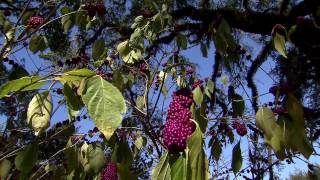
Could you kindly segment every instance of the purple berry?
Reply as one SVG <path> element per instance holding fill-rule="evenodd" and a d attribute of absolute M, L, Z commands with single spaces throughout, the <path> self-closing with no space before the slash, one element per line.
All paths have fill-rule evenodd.
<path fill-rule="evenodd" d="M 9 10 L 5 10 L 3 14 L 5 15 L 3 16 L 10 16 L 11 15 L 11 11 Z"/>
<path fill-rule="evenodd" d="M 284 114 L 289 112 L 283 107 L 278 107 L 273 111 L 276 113 L 280 115 L 280 114 Z"/>
<path fill-rule="evenodd" d="M 103 16 L 105 13 L 106 15 L 107 10 L 106 12 L 106 8 L 104 4 L 103 3 L 99 3 L 95 5 L 95 9 L 98 14 L 98 15 Z"/>
<path fill-rule="evenodd" d="M 192 89 L 196 89 L 198 87 L 202 88 L 203 80 L 197 80 L 197 82 L 196 80 L 192 86 Z"/>
<path fill-rule="evenodd" d="M 194 132 L 195 128 L 195 124 L 191 120 L 192 114 L 189 108 L 192 104 L 193 100 L 191 91 L 184 89 L 177 91 L 173 94 L 173 101 L 170 103 L 168 113 L 167 120 L 163 132 L 163 141 L 165 145 L 168 149 L 170 153 L 175 153 L 182 152 L 186 148 L 187 142 L 187 138 Z"/>
<path fill-rule="evenodd" d="M 43 18 L 40 16 L 33 16 L 29 18 L 28 22 L 28 26 L 35 29 L 36 28 L 42 24 L 44 23 L 44 18 Z"/>
<path fill-rule="evenodd" d="M 108 164 L 107 165 L 101 174 L 101 180 L 118 180 L 117 170 L 117 166 L 115 162 L 111 162 Z"/>
<path fill-rule="evenodd" d="M 240 136 L 243 136 L 247 134 L 247 129 L 245 124 L 240 122 L 237 120 L 235 120 L 232 124 L 232 126 Z"/>
<path fill-rule="evenodd" d="M 63 90 L 60 88 L 59 87 L 56 91 L 57 94 L 59 95 L 63 94 Z"/>
<path fill-rule="evenodd" d="M 277 85 L 272 85 L 274 86 L 270 87 L 269 92 L 275 96 L 280 89 L 281 88 Z"/>
<path fill-rule="evenodd" d="M 87 4 L 86 4 L 84 8 L 87 12 L 89 16 L 89 17 L 93 18 L 95 15 L 96 14 L 95 7 L 93 4 L 89 3 Z"/>
<path fill-rule="evenodd" d="M 189 75 L 193 74 L 194 73 L 194 69 L 191 67 L 187 67 L 186 70 L 186 74 Z"/>

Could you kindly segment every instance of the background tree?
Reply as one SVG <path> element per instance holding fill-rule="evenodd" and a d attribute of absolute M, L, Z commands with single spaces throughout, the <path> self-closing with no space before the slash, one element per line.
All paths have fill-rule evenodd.
<path fill-rule="evenodd" d="M 6 118 L 0 136 L 0 177 L 4 179 L 20 178 L 25 179 L 186 179 L 201 179 L 235 177 L 247 179 L 278 178 L 275 170 L 280 169 L 283 162 L 294 163 L 295 158 L 303 159 L 311 168 L 316 166 L 307 160 L 311 156 L 318 156 L 320 131 L 319 108 L 319 85 L 320 69 L 319 65 L 320 29 L 320 0 L 247 1 L 211 1 L 205 0 L 197 1 L 179 0 L 151 1 L 147 0 L 117 1 L 109 0 L 75 1 L 71 0 L 55 1 L 20 0 L 16 1 L 5 0 L 0 2 L 0 23 L 1 37 L 0 62 L 0 83 L 1 115 Z M 212 57 L 207 61 L 214 65 L 204 70 L 211 72 L 211 77 L 201 77 L 202 63 L 184 54 L 194 47 L 199 47 L 199 56 Z M 228 163 L 221 155 L 226 149 L 232 149 L 232 160 Z M 65 120 L 53 119 L 60 109 L 65 110 Z M 272 87 L 259 87 L 258 80 L 274 82 Z M 257 71 L 265 73 L 270 79 L 257 79 Z M 95 127 L 83 133 L 91 120 Z M 262 65 L 270 61 L 271 67 L 265 70 Z M 260 102 L 263 96 L 271 97 L 267 102 Z"/>

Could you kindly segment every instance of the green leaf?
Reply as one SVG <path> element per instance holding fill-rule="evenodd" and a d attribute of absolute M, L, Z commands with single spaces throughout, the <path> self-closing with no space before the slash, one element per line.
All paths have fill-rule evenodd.
<path fill-rule="evenodd" d="M 124 78 L 122 76 L 122 72 L 119 70 L 113 70 L 113 74 L 112 81 L 113 85 L 114 85 L 121 91 L 123 91 L 124 85 Z"/>
<path fill-rule="evenodd" d="M 46 37 L 45 36 L 41 36 L 34 35 L 31 39 L 29 44 L 29 48 L 33 53 L 37 53 L 39 51 L 44 51 L 48 46 L 48 41 Z"/>
<path fill-rule="evenodd" d="M 235 117 L 242 116 L 244 112 L 245 108 L 245 104 L 243 99 L 241 95 L 237 94 L 236 93 L 232 99 L 232 103 L 233 115 Z"/>
<path fill-rule="evenodd" d="M 141 59 L 142 58 L 142 54 L 140 50 L 133 50 L 129 52 L 130 53 L 126 55 L 121 58 L 123 59 L 125 63 L 127 63 L 131 64 Z"/>
<path fill-rule="evenodd" d="M 60 11 L 62 15 L 66 14 L 71 12 L 71 9 L 67 6 L 65 6 L 61 8 Z"/>
<path fill-rule="evenodd" d="M 13 80 L 14 80 L 28 76 L 29 76 L 29 74 L 27 70 L 25 68 L 20 65 L 16 66 L 14 66 L 9 73 L 8 78 L 8 80 L 12 81 Z"/>
<path fill-rule="evenodd" d="M 4 159 L 0 161 L 0 179 L 6 179 L 6 178 L 10 171 L 12 166 L 12 164 L 9 160 L 5 159 Z"/>
<path fill-rule="evenodd" d="M 78 154 L 79 156 L 78 151 L 76 146 L 73 146 L 73 144 L 70 138 L 67 144 L 64 153 L 67 160 L 68 165 L 67 168 L 67 172 L 69 172 L 69 173 L 73 170 L 77 168 L 78 168 L 79 164 L 78 159 L 78 157 L 79 159 Z"/>
<path fill-rule="evenodd" d="M 103 39 L 99 39 L 101 40 L 97 40 L 93 43 L 92 52 L 92 56 L 94 60 L 99 60 L 100 56 L 103 54 L 105 46 L 105 43 Z"/>
<path fill-rule="evenodd" d="M 110 83 L 106 81 L 100 76 L 95 76 L 88 79 L 86 86 L 86 92 L 82 95 L 82 99 L 88 110 L 90 116 L 93 120 L 96 126 L 104 135 L 108 139 L 111 137 L 117 127 L 121 124 L 122 120 L 122 114 L 126 112 L 126 106 L 125 101 L 120 91 Z"/>
<path fill-rule="evenodd" d="M 126 179 L 134 180 L 138 180 L 138 176 L 131 171 L 130 172 L 130 167 L 126 166 L 122 164 L 117 164 L 117 171 L 119 178 L 119 180 L 128 180 Z"/>
<path fill-rule="evenodd" d="M 36 144 L 28 144 L 23 150 L 19 152 L 15 158 L 15 165 L 18 170 L 26 174 L 30 172 L 36 163 L 38 158 L 38 145 Z"/>
<path fill-rule="evenodd" d="M 28 106 L 27 117 L 27 123 L 32 126 L 35 132 L 36 137 L 37 136 L 47 128 L 49 128 L 52 109 L 52 98 L 48 91 L 44 91 L 44 92 L 35 95 L 32 99 Z"/>
<path fill-rule="evenodd" d="M 116 147 L 112 155 L 112 160 L 113 160 L 121 164 L 126 166 L 130 166 L 133 160 L 132 152 L 131 151 L 127 143 L 123 142 L 120 142 L 116 144 Z"/>
<path fill-rule="evenodd" d="M 276 33 L 273 38 L 273 43 L 275 48 L 283 57 L 287 58 L 287 54 L 285 46 L 285 37 L 282 35 L 278 33 Z"/>
<path fill-rule="evenodd" d="M 158 33 L 163 29 L 164 25 L 164 24 L 161 13 L 157 13 L 157 14 L 153 16 L 152 21 L 152 25 L 151 23 L 152 29 L 152 34 L 156 35 Z M 152 40 L 152 39 L 153 38 L 149 39 Z"/>
<path fill-rule="evenodd" d="M 112 154 L 111 160 L 117 162 L 117 167 L 118 171 L 119 179 L 133 179 L 133 180 L 137 179 L 137 176 L 132 172 L 131 172 L 130 168 L 133 160 L 133 156 L 131 151 L 127 143 L 123 142 L 118 142 L 120 143 L 117 143 Z"/>
<path fill-rule="evenodd" d="M 81 81 L 85 78 L 88 78 L 93 76 L 97 74 L 96 73 L 88 69 L 84 68 L 83 69 L 79 69 L 73 70 L 66 72 L 62 75 L 58 77 L 54 78 L 57 80 L 61 81 L 62 85 L 63 84 L 70 81 Z"/>
<path fill-rule="evenodd" d="M 67 109 L 69 116 L 70 120 L 71 118 L 76 116 L 81 108 L 81 104 L 82 104 L 79 98 L 79 97 L 76 96 L 70 86 L 66 83 L 64 84 L 63 93 L 64 94 L 66 101 Z"/>
<path fill-rule="evenodd" d="M 127 39 L 126 41 L 119 43 L 117 47 L 117 51 L 119 52 L 120 56 L 122 56 L 127 55 L 130 51 L 129 42 Z"/>
<path fill-rule="evenodd" d="M 188 41 L 186 37 L 187 36 L 181 35 L 183 34 L 178 34 L 176 37 L 176 41 L 177 45 L 183 49 L 186 49 L 188 45 Z"/>
<path fill-rule="evenodd" d="M 207 128 L 208 120 L 206 116 L 206 111 L 207 105 L 204 100 L 203 102 L 202 100 L 201 106 L 202 107 L 198 108 L 197 107 L 193 105 L 191 108 L 192 116 L 199 125 L 200 129 L 204 134 Z"/>
<path fill-rule="evenodd" d="M 81 10 L 77 12 L 75 20 L 75 24 L 79 26 L 80 29 L 85 29 L 87 24 L 89 23 L 87 13 L 85 11 Z"/>
<path fill-rule="evenodd" d="M 205 154 L 203 147 L 203 143 L 204 143 L 203 139 L 203 135 L 199 127 L 197 127 L 195 131 L 192 135 L 192 136 L 188 138 L 187 142 L 188 150 L 188 164 L 190 167 L 190 178 L 193 180 L 208 179 L 209 173 L 208 161 Z"/>
<path fill-rule="evenodd" d="M 64 33 L 67 34 L 68 32 L 74 24 L 74 14 L 70 14 L 70 15 L 65 16 L 61 18 L 61 23 L 63 27 Z"/>
<path fill-rule="evenodd" d="M 197 105 L 200 105 L 202 103 L 203 99 L 203 94 L 201 89 L 199 86 L 193 90 L 193 99 Z"/>
<path fill-rule="evenodd" d="M 288 111 L 289 116 L 291 117 L 291 121 L 286 122 L 289 128 L 286 128 L 285 131 L 288 135 L 286 135 L 286 143 L 288 143 L 292 150 L 301 152 L 305 158 L 309 158 L 313 151 L 314 151 L 312 146 L 309 142 L 306 135 L 305 129 L 303 112 L 303 108 L 301 104 L 297 98 L 294 95 L 291 94 L 287 95 L 286 107 Z"/>
<path fill-rule="evenodd" d="M 174 180 L 186 180 L 187 178 L 187 162 L 185 154 L 181 154 L 179 155 L 171 155 L 169 159 L 169 161 L 171 169 L 171 179 Z"/>
<path fill-rule="evenodd" d="M 216 161 L 219 161 L 220 157 L 222 153 L 222 149 L 220 145 L 217 141 L 215 141 L 212 148 L 211 148 L 213 156 Z"/>
<path fill-rule="evenodd" d="M 232 169 L 234 173 L 234 174 L 238 173 L 242 166 L 242 162 L 243 160 L 241 152 L 240 141 L 234 146 L 232 153 Z"/>
<path fill-rule="evenodd" d="M 103 149 L 101 145 L 102 144 L 90 144 L 87 150 L 87 156 L 89 168 L 90 172 L 93 172 L 93 174 L 96 174 L 101 171 L 105 164 L 105 157 Z"/>
<path fill-rule="evenodd" d="M 160 159 L 158 163 L 154 169 L 152 171 L 152 180 L 171 180 L 171 170 L 169 162 L 169 156 L 168 152 L 165 152 Z"/>
<path fill-rule="evenodd" d="M 117 51 L 118 51 L 120 56 L 123 58 L 129 54 L 130 54 L 131 48 L 129 46 L 129 40 L 126 40 L 126 41 L 119 43 L 117 47 Z"/>
<path fill-rule="evenodd" d="M 30 77 L 25 77 L 18 79 L 10 81 L 0 87 L 0 99 L 12 92 L 23 91 L 28 91 L 37 89 L 44 85 L 45 82 L 41 81 L 38 81 L 42 78 L 38 76 L 28 76 Z"/>
<path fill-rule="evenodd" d="M 213 81 L 209 79 L 207 83 L 207 85 L 205 89 L 205 93 L 211 100 L 211 94 L 213 93 L 214 89 L 214 85 Z"/>
<path fill-rule="evenodd" d="M 136 100 L 136 104 L 139 109 L 142 109 L 144 106 L 144 97 L 142 96 L 138 96 Z"/>
<path fill-rule="evenodd" d="M 206 58 L 208 57 L 208 49 L 207 45 L 201 42 L 200 44 L 200 48 L 202 53 L 202 56 Z"/>
<path fill-rule="evenodd" d="M 135 142 L 134 143 L 136 147 L 137 147 L 140 151 L 142 147 L 146 145 L 146 139 L 144 137 L 140 136 L 135 140 Z"/>
<path fill-rule="evenodd" d="M 177 78 L 177 81 L 176 79 L 178 87 L 181 88 L 181 89 L 186 87 L 187 83 L 185 79 L 184 77 L 183 79 L 183 77 L 179 75 Z"/>
<path fill-rule="evenodd" d="M 225 86 L 227 86 L 228 82 L 228 76 L 223 76 L 222 79 L 222 84 Z"/>
<path fill-rule="evenodd" d="M 256 115 L 256 119 L 257 127 L 263 131 L 266 143 L 272 147 L 277 157 L 281 160 L 285 158 L 285 152 L 284 135 L 282 129 L 276 122 L 276 120 L 274 114 L 271 110 L 266 107 L 262 107 L 257 111 Z"/>

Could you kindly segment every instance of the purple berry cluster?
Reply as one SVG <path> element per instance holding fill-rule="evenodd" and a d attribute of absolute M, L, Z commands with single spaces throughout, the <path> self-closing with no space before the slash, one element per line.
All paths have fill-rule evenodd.
<path fill-rule="evenodd" d="M 106 12 L 106 8 L 103 3 L 91 4 L 93 3 L 90 3 L 86 4 L 84 8 L 88 13 L 88 14 L 91 18 L 94 17 L 96 13 L 101 16 L 104 16 L 102 15 L 106 14 L 107 10 Z"/>
<path fill-rule="evenodd" d="M 279 115 L 285 114 L 288 113 L 287 109 L 281 106 L 278 107 L 277 106 L 274 110 L 274 114 L 275 113 Z"/>
<path fill-rule="evenodd" d="M 195 129 L 195 124 L 191 120 L 192 114 L 189 108 L 192 104 L 193 100 L 193 96 L 190 90 L 184 89 L 180 89 L 182 90 L 176 91 L 173 95 L 173 101 L 170 103 L 168 113 L 167 120 L 163 132 L 163 141 L 170 153 L 175 153 L 182 152 L 186 147 L 186 142 L 188 137 L 192 134 Z"/>
<path fill-rule="evenodd" d="M 245 124 L 240 122 L 237 120 L 235 120 L 232 124 L 232 126 L 240 136 L 243 136 L 247 134 L 247 129 Z"/>
<path fill-rule="evenodd" d="M 287 94 L 291 92 L 292 92 L 292 90 L 291 86 L 287 84 L 282 84 L 284 85 L 272 85 L 274 86 L 270 87 L 269 92 L 275 96 L 277 95 L 278 92 L 280 96 L 286 95 Z"/>
<path fill-rule="evenodd" d="M 44 23 L 44 18 L 40 16 L 34 16 L 30 17 L 28 21 L 28 25 L 30 28 L 34 28 L 34 29 L 38 27 L 39 26 Z"/>
<path fill-rule="evenodd" d="M 101 174 L 101 180 L 118 180 L 117 169 L 116 163 L 115 162 L 111 162 L 108 164 L 107 165 Z"/>
<path fill-rule="evenodd" d="M 189 65 L 186 69 L 186 74 L 189 75 L 193 74 L 194 73 L 194 69 L 190 66 Z"/>

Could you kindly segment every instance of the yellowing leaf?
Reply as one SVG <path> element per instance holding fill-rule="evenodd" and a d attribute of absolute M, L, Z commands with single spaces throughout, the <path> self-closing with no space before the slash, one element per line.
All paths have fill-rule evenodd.
<path fill-rule="evenodd" d="M 39 135 L 42 132 L 47 128 L 49 127 L 52 108 L 52 98 L 48 91 L 46 91 L 41 93 L 34 96 L 29 104 L 27 114 L 27 122 L 30 126 L 31 125 L 35 132 L 35 135 Z"/>
<path fill-rule="evenodd" d="M 5 159 L 4 159 L 0 161 L 0 179 L 6 179 L 6 178 L 10 171 L 12 166 L 12 164 L 9 160 Z"/>
<path fill-rule="evenodd" d="M 262 107 L 257 111 L 256 116 L 256 120 L 258 128 L 259 128 L 263 131 L 266 143 L 270 145 L 272 147 L 276 154 L 279 159 L 284 159 L 285 157 L 285 152 L 284 135 L 281 128 L 276 122 L 276 120 L 273 112 L 269 109 L 265 107 Z"/>
<path fill-rule="evenodd" d="M 273 38 L 273 41 L 275 49 L 284 57 L 287 58 L 287 54 L 285 46 L 285 37 L 278 33 L 277 32 Z"/>
<path fill-rule="evenodd" d="M 291 94 L 287 95 L 286 107 L 291 118 L 291 119 L 292 120 L 287 122 L 290 128 L 285 128 L 287 135 L 286 134 L 287 139 L 286 140 L 292 150 L 301 152 L 304 156 L 305 158 L 309 158 L 313 151 L 313 147 L 312 146 L 309 142 L 306 136 L 305 128 L 304 123 L 303 108 L 301 104 L 295 96 Z"/>
<path fill-rule="evenodd" d="M 199 86 L 197 87 L 193 90 L 193 99 L 197 105 L 200 105 L 202 103 L 203 99 L 203 94 L 201 89 Z"/>

